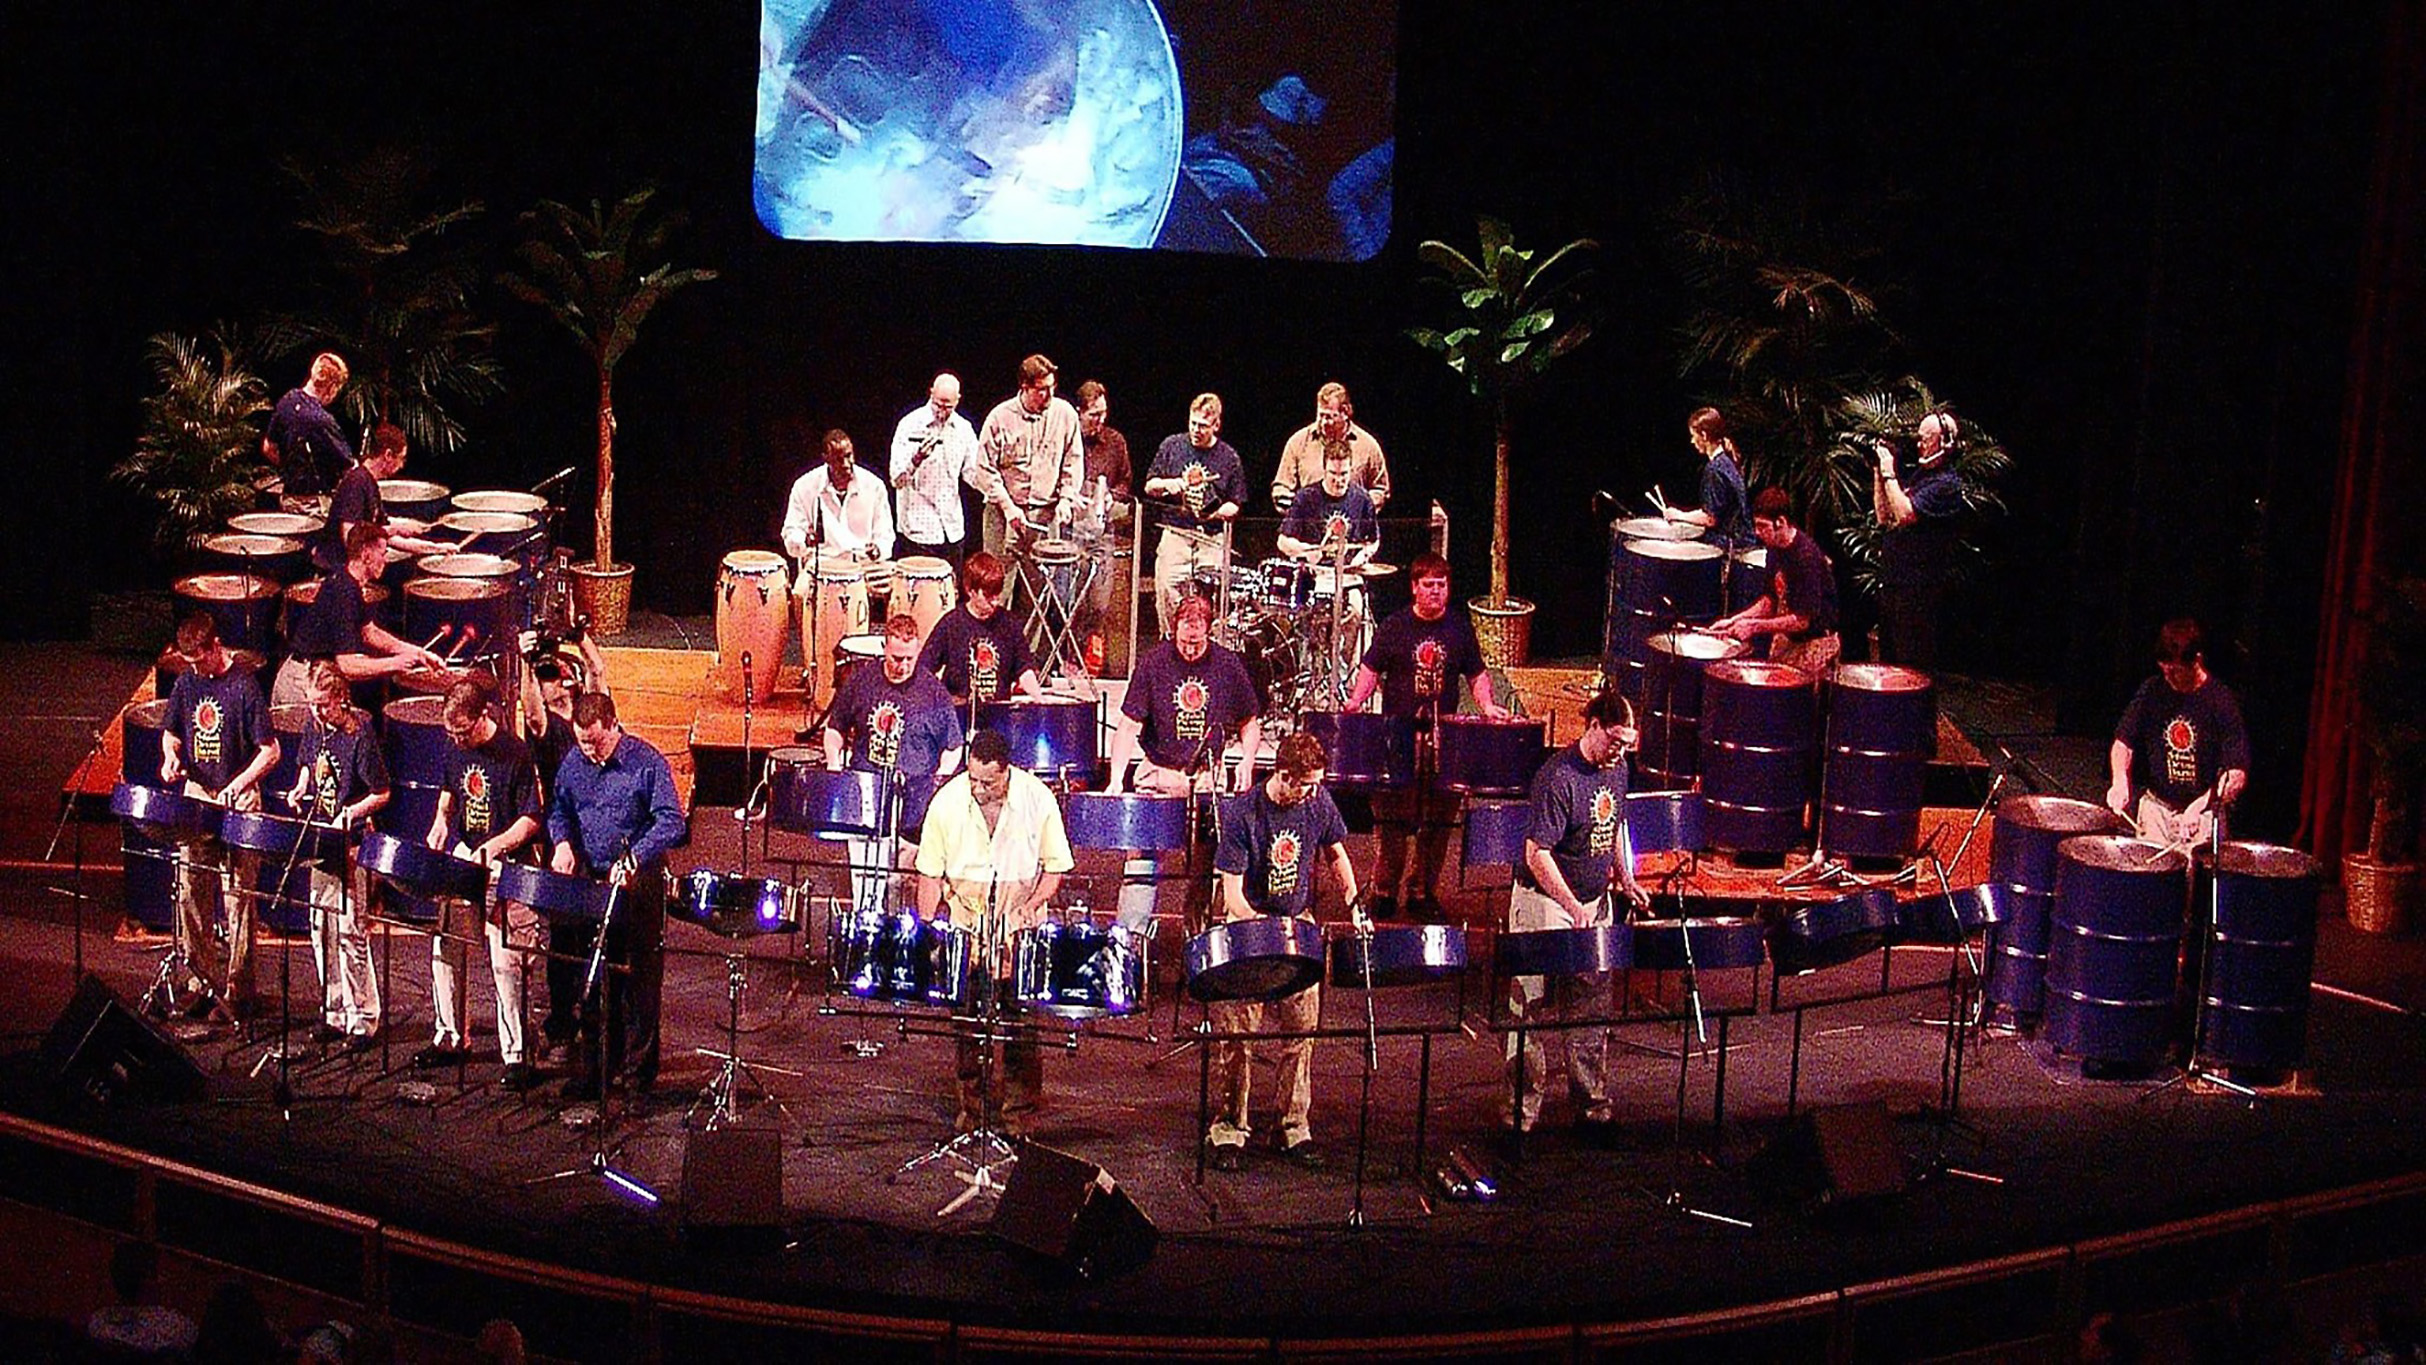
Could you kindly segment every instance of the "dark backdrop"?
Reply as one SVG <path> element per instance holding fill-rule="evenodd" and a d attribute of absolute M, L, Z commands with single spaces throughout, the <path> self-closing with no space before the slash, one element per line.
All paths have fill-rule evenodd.
<path fill-rule="evenodd" d="M 2146 665 L 2152 625 L 2179 610 L 2206 616 L 2259 722 L 2261 793 L 2291 789 L 2308 676 L 2331 443 L 2348 333 L 2382 7 L 2045 6 L 1743 2 L 1679 7 L 1538 1 L 1411 8 L 1401 26 L 1397 237 L 1363 267 L 1081 251 L 799 244 L 768 239 L 749 212 L 756 5 L 697 0 L 654 4 L 16 7 L 1 33 L 12 60 L 6 298 L 19 378 L 0 435 L 13 486 L 0 623 L 12 635 L 80 632 L 93 588 L 160 581 L 133 508 L 99 477 L 134 438 L 145 335 L 245 317 L 291 298 L 300 240 L 275 161 L 401 142 L 428 155 L 440 196 L 483 200 L 492 242 L 535 196 L 584 199 L 653 179 L 694 217 L 678 254 L 726 273 L 663 309 L 620 374 L 619 550 L 639 564 L 643 605 L 700 612 L 721 554 L 772 537 L 782 491 L 804 461 L 777 433 L 840 424 L 875 449 L 938 366 L 963 374 L 973 415 L 1010 391 L 1016 359 L 1034 349 L 1111 386 L 1115 418 L 1143 455 L 1205 387 L 1227 399 L 1228 429 L 1258 483 L 1325 378 L 1343 379 L 1390 450 L 1401 488 L 1448 505 L 1463 580 L 1480 583 L 1489 493 L 1487 432 L 1451 375 L 1399 336 L 1427 302 L 1413 289 L 1415 240 L 1469 237 L 1475 211 L 1506 215 L 1531 242 L 1599 237 L 1607 326 L 1540 389 L 1518 426 L 1514 583 L 1544 603 L 1536 650 L 1579 654 L 1596 646 L 1603 546 L 1585 494 L 1692 485 L 1682 418 L 1700 396 L 1675 374 L 1682 295 L 1667 248 L 1665 209 L 1712 169 L 1833 201 L 1886 202 L 1879 278 L 1917 369 L 2016 456 L 1988 582 L 1960 599 L 1959 666 L 2059 683 L 2070 724 L 2103 726 Z M 590 380 L 570 342 L 498 294 L 507 396 L 465 418 L 472 444 L 416 470 L 457 486 L 524 484 L 588 455 Z"/>

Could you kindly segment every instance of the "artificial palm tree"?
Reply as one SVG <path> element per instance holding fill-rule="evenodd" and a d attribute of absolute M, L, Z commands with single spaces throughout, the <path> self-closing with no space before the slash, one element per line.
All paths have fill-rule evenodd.
<path fill-rule="evenodd" d="M 1532 603 L 1510 596 L 1508 571 L 1512 411 L 1514 401 L 1554 362 L 1591 337 L 1594 324 L 1585 316 L 1582 287 L 1591 275 L 1584 258 L 1598 246 L 1591 238 L 1574 240 L 1544 255 L 1517 246 L 1507 225 L 1489 217 L 1478 218 L 1479 253 L 1471 258 L 1442 241 L 1426 239 L 1417 249 L 1427 283 L 1446 286 L 1453 299 L 1449 328 L 1410 328 L 1408 336 L 1466 378 L 1470 391 L 1487 406 L 1493 423 L 1494 489 L 1489 595 L 1477 616 L 1486 648 L 1501 665 L 1521 659 Z"/>
<path fill-rule="evenodd" d="M 145 348 L 160 387 L 142 401 L 143 427 L 136 449 L 113 468 L 111 477 L 152 501 L 158 512 L 152 535 L 154 547 L 172 558 L 198 547 L 202 539 L 222 528 L 228 516 L 251 509 L 255 495 L 254 476 L 261 472 L 261 420 L 269 405 L 265 383 L 248 369 L 225 340 L 215 336 L 209 345 L 166 331 L 150 337 Z"/>
<path fill-rule="evenodd" d="M 666 296 L 685 285 L 716 279 L 716 270 L 652 263 L 684 221 L 678 213 L 654 211 L 656 188 L 646 185 L 626 195 L 609 210 L 594 199 L 586 210 L 544 199 L 522 217 L 528 234 L 515 250 L 523 271 L 506 273 L 501 281 L 513 296 L 546 309 L 578 342 L 595 367 L 597 382 L 597 485 L 593 582 L 616 574 L 626 586 L 619 606 L 627 611 L 630 566 L 616 563 L 613 553 L 613 443 L 617 425 L 613 401 L 614 371 L 636 340 L 641 325 Z M 607 611 L 592 610 L 593 619 L 603 633 L 621 627 L 611 595 L 600 599 Z"/>
<path fill-rule="evenodd" d="M 1915 432 L 1923 418 L 1946 407 L 1921 379 L 1908 375 L 1877 391 L 1853 394 L 1839 401 L 1827 416 L 1829 443 L 1811 474 L 1818 486 L 1808 501 L 1815 524 L 1833 524 L 1852 564 L 1856 584 L 1870 592 L 1877 588 L 1881 529 L 1872 515 L 1872 475 L 1876 468 L 1875 447 L 1878 441 Z M 1960 435 L 1950 458 L 1966 506 L 1975 514 L 2004 512 L 2005 507 L 1996 485 L 2011 467 L 2011 459 L 1996 438 L 1973 419 L 1961 418 Z M 1979 560 L 1979 549 L 1967 531 L 1958 535 L 1954 572 L 1960 578 Z"/>
<path fill-rule="evenodd" d="M 2368 614 L 2357 687 L 2358 721 L 2370 755 L 2371 816 L 2366 850 L 2343 855 L 2343 873 L 2348 913 L 2355 926 L 2379 933 L 2411 928 L 2422 876 L 2412 838 L 2414 802 L 2426 763 L 2426 578 L 2409 576 L 2384 584 L 2376 608 Z"/>

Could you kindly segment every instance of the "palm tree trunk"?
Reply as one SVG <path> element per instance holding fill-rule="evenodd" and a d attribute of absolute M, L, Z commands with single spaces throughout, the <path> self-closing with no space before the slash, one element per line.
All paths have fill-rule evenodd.
<path fill-rule="evenodd" d="M 611 371 L 602 366 L 599 371 L 597 481 L 595 512 L 595 543 L 596 567 L 602 572 L 613 566 L 613 442 L 615 423 L 613 408 Z"/>
<path fill-rule="evenodd" d="M 1505 395 L 1494 398 L 1494 440 L 1495 472 L 1492 535 L 1490 550 L 1490 604 L 1504 607 L 1509 595 L 1510 433 L 1509 410 Z"/>

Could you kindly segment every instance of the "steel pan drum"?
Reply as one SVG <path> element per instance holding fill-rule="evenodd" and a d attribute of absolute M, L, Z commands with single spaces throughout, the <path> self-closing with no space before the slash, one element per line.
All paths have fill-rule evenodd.
<path fill-rule="evenodd" d="M 2060 843 L 2076 835 L 2121 833 L 2129 827 L 2121 818 L 2100 805 L 2061 797 L 2018 794 L 2004 798 L 1997 807 L 1992 826 L 1990 881 L 2004 890 L 2004 915 L 1989 932 L 1986 998 L 2022 1019 L 2036 1019 L 2043 1007 L 2043 989 Z"/>
<path fill-rule="evenodd" d="M 1370 985 L 1377 988 L 1403 987 L 1452 978 L 1464 972 L 1468 959 L 1464 928 L 1454 925 L 1428 924 L 1375 927 L 1368 941 L 1352 930 L 1332 939 L 1329 951 L 1331 981 L 1338 986 L 1361 989 L 1368 985 L 1367 960 L 1370 955 Z"/>
<path fill-rule="evenodd" d="M 1482 716 L 1441 716 L 1436 723 L 1439 785 L 1446 789 L 1474 794 L 1517 795 L 1525 793 L 1547 757 L 1546 720 L 1535 718 L 1494 719 Z"/>
<path fill-rule="evenodd" d="M 1699 769 L 1699 725 L 1705 670 L 1713 663 L 1744 656 L 1750 648 L 1748 642 L 1699 631 L 1660 631 L 1647 640 L 1640 704 L 1641 728 L 1635 771 L 1644 790 L 1689 788 Z"/>
<path fill-rule="evenodd" d="M 481 511 L 453 511 L 439 517 L 434 525 L 432 539 L 455 542 L 457 552 L 486 554 L 512 558 L 531 553 L 540 541 L 536 519 L 521 513 Z"/>
<path fill-rule="evenodd" d="M 221 823 L 220 837 L 228 844 L 280 860 L 291 858 L 298 863 L 341 861 L 346 854 L 348 843 L 346 831 L 333 825 L 307 822 L 263 811 L 231 811 L 226 812 Z"/>
<path fill-rule="evenodd" d="M 1705 919 L 1635 921 L 1631 927 L 1634 938 L 1634 967 L 1652 970 L 1683 970 L 1689 963 L 1697 970 L 1721 970 L 1757 967 L 1762 962 L 1764 931 L 1757 918 L 1722 917 Z"/>
<path fill-rule="evenodd" d="M 1625 804 L 1626 833 L 1634 855 L 1658 852 L 1698 852 L 1709 848 L 1704 800 L 1698 792 L 1628 792 Z"/>
<path fill-rule="evenodd" d="M 489 868 L 481 863 L 428 847 L 419 841 L 375 831 L 365 836 L 359 855 L 360 864 L 371 873 L 421 897 L 462 900 L 476 905 L 485 905 L 490 879 Z"/>
<path fill-rule="evenodd" d="M 2219 853 L 2201 849 L 2194 914 L 2213 913 L 2213 940 L 2205 948 L 2198 1055 L 2213 1064 L 2281 1072 L 2297 1066 L 2304 1055 L 2321 875 L 2317 861 L 2293 848 L 2246 842 L 2226 842 Z"/>
<path fill-rule="evenodd" d="M 207 536 L 202 543 L 202 562 L 207 571 L 247 575 L 270 579 L 281 586 L 311 575 L 311 566 L 305 541 L 296 537 L 231 531 Z"/>
<path fill-rule="evenodd" d="M 1412 784 L 1415 778 L 1415 731 L 1413 719 L 1365 712 L 1304 712 L 1299 718 L 1300 728 L 1322 740 L 1328 757 L 1328 784 L 1349 789 L 1398 789 Z"/>
<path fill-rule="evenodd" d="M 720 935 L 734 938 L 790 932 L 799 925 L 801 888 L 778 879 L 725 874 L 703 869 L 682 875 L 669 875 L 667 911 L 674 918 L 700 925 Z"/>
<path fill-rule="evenodd" d="M 423 556 L 414 562 L 414 567 L 423 575 L 448 578 L 511 580 L 519 573 L 519 565 L 512 559 L 485 553 L 451 552 Z"/>
<path fill-rule="evenodd" d="M 255 511 L 236 514 L 228 518 L 227 527 L 231 532 L 291 538 L 307 544 L 322 533 L 326 526 L 325 518 L 308 514 L 277 511 Z"/>
<path fill-rule="evenodd" d="M 1610 525 L 1611 534 L 1622 541 L 1639 540 L 1699 540 L 1706 530 L 1699 523 L 1676 521 L 1660 516 L 1642 516 L 1615 520 Z"/>
<path fill-rule="evenodd" d="M 1950 946 L 1966 943 L 1971 935 L 1985 929 L 1991 930 L 2006 918 L 2014 893 L 1996 882 L 1956 889 L 1949 893 L 1934 891 L 1898 904 L 1898 938 L 1904 942 Z"/>
<path fill-rule="evenodd" d="M 829 839 L 876 836 L 884 827 L 885 787 L 879 774 L 854 770 L 830 771 L 823 767 L 821 751 L 803 746 L 785 746 L 770 751 L 767 762 L 768 823 L 777 830 Z"/>
<path fill-rule="evenodd" d="M 1708 623 L 1720 614 L 1723 549 L 1700 541 L 1663 538 L 1629 540 L 1613 537 L 1610 556 L 1610 613 L 1605 624 L 1604 653 L 1614 664 L 1613 677 L 1620 692 L 1639 700 L 1643 696 L 1650 637 L 1682 625 Z"/>
<path fill-rule="evenodd" d="M 1468 803 L 1464 816 L 1460 863 L 1462 867 L 1493 865 L 1517 866 L 1523 860 L 1525 839 L 1531 812 L 1529 803 L 1518 801 L 1478 801 Z"/>
<path fill-rule="evenodd" d="M 459 661 L 493 654 L 511 646 L 511 598 L 504 582 L 487 579 L 428 576 L 404 584 L 403 638 L 415 643 L 437 642 L 429 647 Z"/>
<path fill-rule="evenodd" d="M 1188 941 L 1185 958 L 1188 991 L 1200 1001 L 1274 1001 L 1297 993 L 1320 982 L 1324 968 L 1322 933 L 1312 920 L 1295 916 L 1263 915 L 1214 926 Z"/>
<path fill-rule="evenodd" d="M 1809 674 L 1781 664 L 1735 660 L 1710 664 L 1705 676 L 1701 730 L 1702 790 L 1711 845 L 1727 850 L 1784 853 L 1801 843 L 1805 808 L 1809 796 L 1814 723 Z"/>
<path fill-rule="evenodd" d="M 109 803 L 111 813 L 157 841 L 211 838 L 218 836 L 225 811 L 220 805 L 167 788 L 121 782 L 114 786 Z"/>
<path fill-rule="evenodd" d="M 958 1006 L 969 1000 L 974 936 L 945 922 L 921 920 L 914 912 L 870 910 L 835 917 L 831 957 L 839 984 L 846 993 L 858 998 L 897 1003 Z"/>
<path fill-rule="evenodd" d="M 564 875 L 533 864 L 509 863 L 501 866 L 497 880 L 498 899 L 530 906 L 551 919 L 588 922 L 604 919 L 617 891 L 606 880 Z"/>
<path fill-rule="evenodd" d="M 1894 893 L 1884 888 L 1872 888 L 1834 900 L 1797 906 L 1783 915 L 1769 938 L 1770 955 L 1779 974 L 1802 974 L 1849 962 L 1883 947 L 1894 935 L 1901 921 Z"/>
<path fill-rule="evenodd" d="M 1934 684 L 1925 673 L 1895 665 L 1840 664 L 1829 677 L 1827 688 L 1828 720 L 1822 787 L 1821 837 L 1830 853 L 1887 858 L 1905 858 L 1917 848 L 1926 764 L 1935 751 L 1936 715 Z"/>
<path fill-rule="evenodd" d="M 144 832 L 138 825 L 120 825 L 126 911 L 149 929 L 166 932 L 174 921 L 174 870 L 168 860 L 174 845 Z M 156 788 L 160 785 L 161 739 L 169 708 L 164 698 L 128 707 L 121 718 L 122 746 L 121 778 L 126 783 Z"/>
<path fill-rule="evenodd" d="M 1592 975 L 1636 966 L 1636 943 L 1632 925 L 1613 923 L 1583 927 L 1499 934 L 1496 952 L 1497 969 L 1502 976 L 1565 976 Z"/>
<path fill-rule="evenodd" d="M 1185 798 L 1133 794 L 1070 792 L 1063 798 L 1065 831 L 1073 848 L 1113 849 L 1142 853 L 1178 850 L 1187 846 L 1189 801 Z"/>
<path fill-rule="evenodd" d="M 866 633 L 842 637 L 832 648 L 832 666 L 827 672 L 828 684 L 833 692 L 838 692 L 853 674 L 861 668 L 880 668 L 885 636 L 880 633 Z"/>
<path fill-rule="evenodd" d="M 204 573 L 178 579 L 172 587 L 179 617 L 199 609 L 213 618 L 220 640 L 230 648 L 254 651 L 265 656 L 277 652 L 276 619 L 281 597 L 282 583 L 265 577 L 233 573 Z"/>
<path fill-rule="evenodd" d="M 2113 834 L 2071 837 L 2059 845 L 2044 1001 L 2044 1035 L 2058 1048 L 2091 1062 L 2143 1067 L 2163 1062 L 2175 1041 L 2176 989 L 2184 929 L 2187 857 L 2163 846 Z"/>
<path fill-rule="evenodd" d="M 1085 1019 L 1122 1016 L 1135 1012 L 1145 1001 L 1146 976 L 1144 956 L 1126 928 L 1076 920 L 1041 924 L 1018 934 L 1014 952 L 1014 995 L 1025 1006 L 1064 1018 Z"/>
<path fill-rule="evenodd" d="M 391 518 L 402 517 L 433 525 L 448 512 L 450 491 L 444 486 L 422 480 L 406 479 L 388 479 L 377 482 L 382 510 Z"/>
<path fill-rule="evenodd" d="M 518 514 L 535 519 L 547 512 L 549 502 L 545 496 L 528 492 L 504 490 L 472 490 L 453 494 L 449 505 L 458 512 L 503 513 Z"/>
<path fill-rule="evenodd" d="M 1091 702 L 1069 697 L 1048 696 L 979 703 L 977 710 L 978 729 L 996 730 L 1009 744 L 1011 762 L 1043 778 L 1070 781 L 1091 781 L 1098 764 L 1098 730 L 1096 706 Z"/>

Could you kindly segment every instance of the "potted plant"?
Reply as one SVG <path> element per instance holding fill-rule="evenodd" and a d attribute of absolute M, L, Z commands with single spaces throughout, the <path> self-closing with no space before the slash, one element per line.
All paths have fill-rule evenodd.
<path fill-rule="evenodd" d="M 2359 683 L 2359 721 L 2363 740 L 2371 751 L 2371 817 L 2366 850 L 2342 856 L 2346 911 L 2353 926 L 2374 933 L 2399 933 L 2415 924 L 2422 875 L 2414 844 L 2413 800 L 2426 764 L 2426 578 L 2404 577 L 2389 584 L 2381 607 L 2370 615 Z"/>
<path fill-rule="evenodd" d="M 210 347 L 167 331 L 150 337 L 146 349 L 160 387 L 142 402 L 143 426 L 136 449 L 113 468 L 110 477 L 153 502 L 158 514 L 152 536 L 154 547 L 174 560 L 199 546 L 204 538 L 222 529 L 228 516 L 252 509 L 256 493 L 254 477 L 261 472 L 261 422 L 270 405 L 264 382 L 248 370 L 222 338 Z"/>
<path fill-rule="evenodd" d="M 1556 360 L 1574 350 L 1592 335 L 1592 322 L 1582 317 L 1581 285 L 1590 276 L 1583 259 L 1598 245 L 1589 238 L 1569 242 L 1537 260 L 1538 252 L 1518 248 L 1505 224 L 1486 216 L 1478 220 L 1479 253 L 1475 259 L 1439 240 L 1424 240 L 1417 249 L 1426 282 L 1446 286 L 1454 302 L 1448 329 L 1410 328 L 1409 339 L 1440 357 L 1466 379 L 1471 392 L 1486 405 L 1491 417 L 1494 447 L 1494 494 L 1488 595 L 1468 602 L 1486 661 L 1501 668 L 1524 660 L 1534 604 L 1510 594 L 1508 568 L 1512 402 Z"/>
<path fill-rule="evenodd" d="M 653 212 L 656 189 L 644 185 L 606 210 L 594 199 L 586 211 L 545 199 L 523 216 L 529 233 L 515 250 L 524 271 L 503 275 L 504 286 L 516 297 L 546 309 L 580 344 L 597 371 L 597 483 L 593 560 L 573 567 L 576 603 L 600 635 L 618 634 L 628 623 L 634 565 L 615 560 L 613 541 L 613 445 L 617 424 L 613 401 L 613 372 L 634 343 L 640 326 L 665 296 L 684 285 L 716 279 L 715 270 L 649 263 L 683 222 L 679 214 Z"/>

